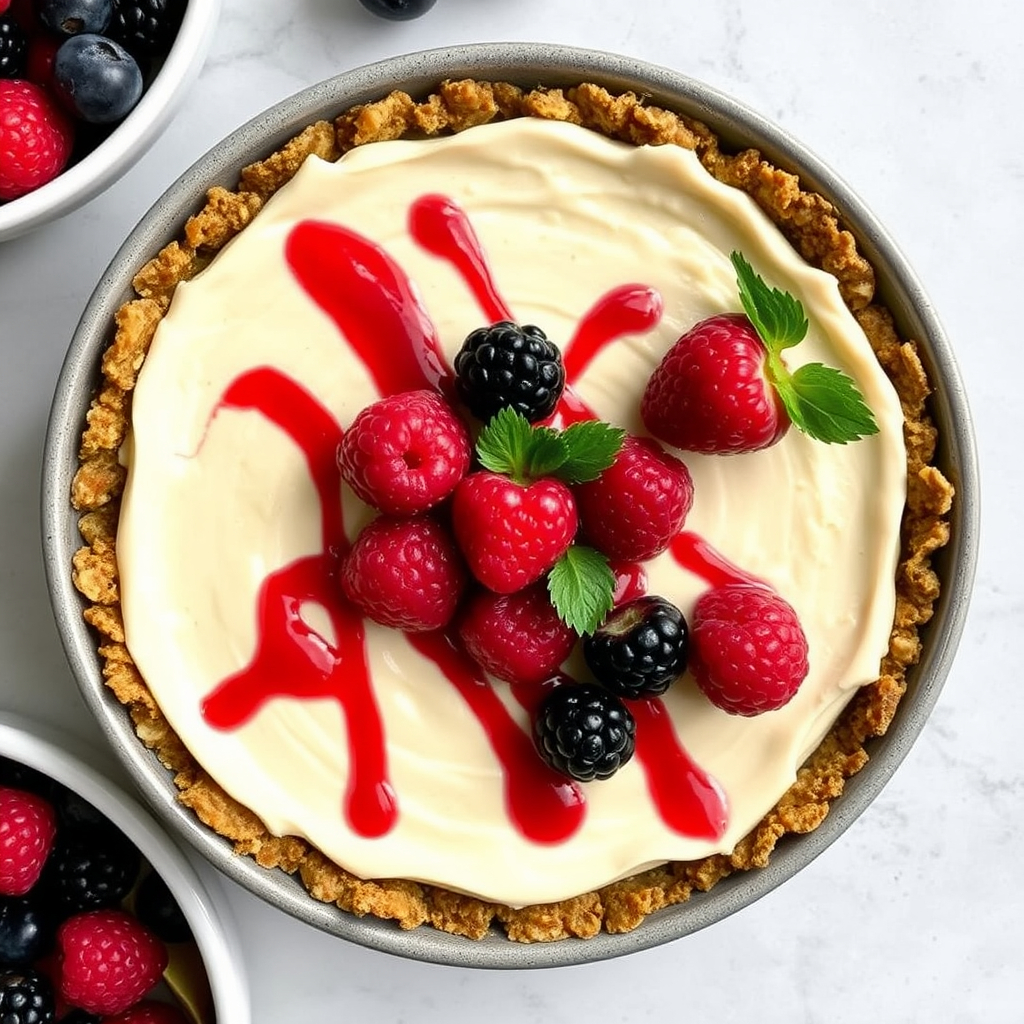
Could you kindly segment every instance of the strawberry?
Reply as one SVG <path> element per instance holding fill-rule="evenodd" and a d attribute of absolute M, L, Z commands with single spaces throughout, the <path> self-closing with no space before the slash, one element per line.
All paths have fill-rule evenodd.
<path fill-rule="evenodd" d="M 561 620 L 542 584 L 536 584 L 515 593 L 502 595 L 481 589 L 472 592 L 457 622 L 457 632 L 464 648 L 483 669 L 499 679 L 520 683 L 540 683 L 554 675 L 573 649 L 577 634 Z"/>
<path fill-rule="evenodd" d="M 794 696 L 808 671 L 808 644 L 795 610 L 777 593 L 764 586 L 740 583 L 712 587 L 697 599 L 691 622 L 689 667 L 700 689 L 717 706 L 730 713 L 750 717 L 782 707 Z"/>
<path fill-rule="evenodd" d="M 130 915 L 120 910 L 107 909 L 86 912 L 67 919 L 57 932 L 60 959 L 60 994 L 72 1005 L 94 1014 L 119 1014 L 135 1004 L 157 984 L 168 961 L 167 949 L 156 936 Z"/>
<path fill-rule="evenodd" d="M 808 326 L 801 304 L 793 296 L 768 287 L 738 252 L 731 256 L 737 272 L 740 300 L 746 314 L 720 314 L 699 322 L 673 345 L 649 379 L 641 401 L 641 417 L 648 430 L 659 439 L 678 448 L 709 454 L 734 454 L 758 451 L 773 445 L 785 435 L 791 422 L 815 439 L 830 443 L 844 443 L 877 432 L 877 426 L 853 380 L 837 369 L 811 362 L 790 373 L 780 355 L 803 340 Z"/>
<path fill-rule="evenodd" d="M 340 571 L 340 582 L 345 595 L 366 616 L 383 625 L 412 632 L 437 629 L 446 625 L 453 615 L 467 580 L 464 564 L 454 540 L 444 526 L 428 515 L 408 518 L 379 517 L 364 528 L 343 560 Z"/>
<path fill-rule="evenodd" d="M 56 830 L 56 814 L 50 803 L 41 796 L 14 788 L 0 787 L 0 894 L 7 896 L 20 896 L 26 894 L 37 882 L 53 846 Z"/>
<path fill-rule="evenodd" d="M 535 582 L 551 568 L 572 542 L 579 521 L 570 487 L 555 478 L 545 478 L 525 485 L 497 473 L 480 471 L 464 478 L 456 488 L 452 504 L 452 521 L 455 535 L 472 573 L 479 581 L 496 593 L 509 594 Z"/>
<path fill-rule="evenodd" d="M 444 399 L 432 391 L 422 390 L 388 396 L 362 409 L 345 433 L 337 454 L 338 464 L 344 480 L 363 501 L 388 514 L 409 515 L 426 510 L 446 498 L 469 469 L 471 448 L 466 429 Z"/>
<path fill-rule="evenodd" d="M 693 501 L 693 484 L 687 467 L 678 459 L 666 452 L 652 439 L 626 436 L 613 464 L 595 480 L 578 485 L 574 489 L 582 530 L 588 541 L 612 559 L 643 561 L 654 557 L 664 551 L 682 527 Z"/>
<path fill-rule="evenodd" d="M 63 170 L 71 154 L 74 135 L 73 123 L 50 95 L 36 84 L 22 80 L 0 80 L 0 201 L 15 199 L 47 183 Z"/>

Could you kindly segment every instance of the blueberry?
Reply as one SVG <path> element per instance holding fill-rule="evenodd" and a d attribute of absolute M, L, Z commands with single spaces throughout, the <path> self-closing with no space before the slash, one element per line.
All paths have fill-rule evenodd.
<path fill-rule="evenodd" d="M 378 16 L 390 20 L 411 20 L 424 14 L 432 8 L 437 0 L 359 0 L 368 11 Z"/>
<path fill-rule="evenodd" d="M 29 965 L 48 952 L 53 940 L 54 925 L 51 917 L 34 896 L 0 898 L 0 962 L 5 966 Z"/>
<path fill-rule="evenodd" d="M 96 34 L 83 34 L 68 38 L 58 50 L 54 62 L 54 76 L 55 88 L 65 104 L 82 120 L 95 124 L 111 124 L 119 121 L 129 113 L 138 101 L 143 91 L 143 76 L 135 59 L 118 43 Z"/>
<path fill-rule="evenodd" d="M 44 0 L 38 7 L 39 18 L 49 29 L 62 35 L 69 36 L 85 33 L 102 33 L 107 27 L 112 17 L 114 5 L 113 0 Z"/>

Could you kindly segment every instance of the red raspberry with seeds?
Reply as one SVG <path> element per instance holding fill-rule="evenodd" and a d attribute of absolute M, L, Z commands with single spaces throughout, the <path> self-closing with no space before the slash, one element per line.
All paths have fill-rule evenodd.
<path fill-rule="evenodd" d="M 134 918 L 121 910 L 108 909 L 88 912 L 71 917 L 58 930 L 58 943 L 61 960 L 60 973 L 60 992 L 69 1003 L 93 1014 L 118 1014 L 135 1004 L 156 985 L 168 963 L 167 949 L 157 937 Z"/>
<path fill-rule="evenodd" d="M 22 80 L 0 80 L 0 200 L 13 200 L 49 182 L 63 170 L 71 154 L 74 134 L 73 123 L 50 95 L 36 84 Z"/>
<path fill-rule="evenodd" d="M 528 484 L 522 484 L 499 473 L 483 471 L 464 477 L 456 487 L 452 505 L 452 522 L 456 538 L 473 575 L 493 592 L 508 594 L 521 589 L 537 580 L 549 570 L 572 542 L 578 526 L 576 506 L 569 486 L 553 477 L 545 477 Z"/>
<path fill-rule="evenodd" d="M 808 671 L 808 644 L 795 610 L 779 595 L 766 587 L 748 584 L 727 584 L 706 590 L 697 600 L 691 621 L 690 669 L 700 689 L 716 706 L 730 713 L 750 717 L 782 707 L 794 696 Z"/>
<path fill-rule="evenodd" d="M 52 848 L 56 832 L 56 814 L 50 803 L 40 796 L 14 788 L 0 787 L 0 894 L 7 896 L 20 896 L 26 894 L 37 882 Z"/>
<path fill-rule="evenodd" d="M 338 450 L 338 463 L 343 479 L 361 499 L 386 514 L 409 515 L 431 508 L 448 496 L 470 467 L 471 447 L 466 428 L 443 398 L 431 391 L 421 390 L 388 396 L 362 409 L 345 433 Z"/>
<path fill-rule="evenodd" d="M 577 640 L 577 634 L 560 619 L 543 584 L 537 584 L 517 592 L 503 595 L 485 590 L 475 591 L 469 598 L 458 620 L 457 631 L 464 648 L 485 671 L 500 679 L 520 683 L 540 683 L 554 675 L 571 652 Z"/>
<path fill-rule="evenodd" d="M 764 374 L 768 351 L 748 317 L 742 314 L 722 314 L 705 319 L 681 337 L 669 351 L 649 379 L 641 401 L 641 417 L 648 430 L 660 440 L 681 449 L 708 454 L 737 454 L 763 449 L 782 439 L 791 421 L 776 390 Z"/>
<path fill-rule="evenodd" d="M 467 581 L 463 560 L 453 537 L 441 523 L 429 515 L 407 518 L 378 517 L 364 528 L 343 560 L 340 571 L 341 586 L 346 596 L 364 615 L 385 626 L 412 632 L 438 629 L 447 625 L 454 613 Z"/>
<path fill-rule="evenodd" d="M 665 451 L 652 439 L 626 436 L 612 466 L 594 480 L 574 487 L 582 531 L 589 541 L 610 558 L 631 561 L 645 561 L 665 551 L 682 526 L 692 505 L 694 492 L 691 476 L 685 464 Z"/>

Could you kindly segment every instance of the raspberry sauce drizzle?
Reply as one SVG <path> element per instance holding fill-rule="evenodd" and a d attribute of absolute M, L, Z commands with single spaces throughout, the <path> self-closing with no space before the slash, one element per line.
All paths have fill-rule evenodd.
<path fill-rule="evenodd" d="M 216 729 L 234 729 L 250 719 L 264 703 L 277 696 L 298 699 L 334 698 L 343 712 L 349 749 L 350 772 L 344 803 L 346 818 L 355 832 L 368 838 L 386 834 L 397 821 L 398 805 L 388 777 L 384 733 L 367 665 L 363 619 L 338 598 L 337 561 L 345 541 L 340 502 L 340 478 L 334 455 L 343 433 L 332 417 L 306 390 L 275 369 L 259 368 L 241 375 L 226 389 L 212 416 L 222 409 L 257 410 L 290 437 L 302 452 L 317 490 L 321 514 L 323 548 L 319 554 L 299 559 L 269 575 L 261 586 L 257 605 L 258 627 L 256 650 L 248 666 L 221 682 L 201 703 L 203 718 Z M 305 623 L 300 612 L 307 601 L 325 608 L 337 639 L 333 645 Z"/>
<path fill-rule="evenodd" d="M 285 257 L 296 278 L 314 302 L 331 317 L 367 369 L 381 395 L 428 388 L 448 392 L 452 373 L 446 362 L 433 323 L 412 288 L 406 274 L 381 247 L 338 224 L 307 220 L 295 225 L 286 240 Z"/>
<path fill-rule="evenodd" d="M 514 721 L 492 685 L 473 660 L 444 633 L 409 634 L 411 645 L 425 657 L 434 662 L 463 698 L 479 721 L 503 770 L 506 809 L 513 824 L 524 837 L 536 843 L 556 843 L 570 838 L 582 824 L 585 808 L 585 799 L 579 786 L 550 769 L 536 754 L 530 736 Z M 540 687 L 529 687 L 539 701 Z"/>
<path fill-rule="evenodd" d="M 397 821 L 398 802 L 388 779 L 385 737 L 368 670 L 363 619 L 338 598 L 336 566 L 346 547 L 335 453 L 343 431 L 316 399 L 280 371 L 261 367 L 240 375 L 226 390 L 216 409 L 250 409 L 260 412 L 293 440 L 305 457 L 321 506 L 323 551 L 272 573 L 263 583 L 258 600 L 259 634 L 255 656 L 246 668 L 220 683 L 203 702 L 203 715 L 214 728 L 233 729 L 246 721 L 274 696 L 337 699 L 345 717 L 351 769 L 344 811 L 353 831 L 368 838 L 385 834 Z M 284 255 L 299 284 L 336 324 L 382 395 L 423 388 L 451 391 L 452 377 L 433 325 L 403 270 L 379 246 L 338 225 L 306 220 L 290 231 Z M 408 636 L 419 653 L 436 663 L 477 717 L 504 772 L 507 811 L 517 830 L 536 843 L 559 842 L 571 837 L 582 823 L 586 804 L 581 787 L 549 770 L 534 753 L 531 738 L 519 726 L 476 665 L 441 633 Z M 720 835 L 727 812 L 719 789 L 684 752 L 659 699 L 644 702 L 638 716 L 650 724 L 636 754 L 647 776 L 652 803 L 667 826 L 688 835 Z M 459 207 L 442 197 L 423 197 L 409 214 L 419 242 L 454 265 L 486 314 L 511 319 L 471 226 Z M 655 326 L 661 315 L 660 296 L 643 286 L 627 285 L 605 294 L 584 317 L 567 348 L 573 381 L 601 349 L 623 335 Z M 671 550 L 683 566 L 714 583 L 713 575 L 750 580 L 696 536 L 683 534 Z M 303 622 L 300 609 L 305 601 L 317 603 L 328 612 L 337 640 L 333 645 Z M 555 417 L 565 423 L 595 416 L 568 386 Z M 619 585 L 625 592 L 645 589 L 642 566 L 625 571 Z M 513 695 L 528 710 L 540 698 L 540 688 L 513 687 Z"/>
<path fill-rule="evenodd" d="M 451 264 L 464 280 L 489 322 L 515 319 L 497 288 L 490 268 L 475 232 L 464 210 L 456 203 L 445 195 L 429 194 L 420 197 L 411 204 L 408 219 L 409 233 L 420 246 Z"/>

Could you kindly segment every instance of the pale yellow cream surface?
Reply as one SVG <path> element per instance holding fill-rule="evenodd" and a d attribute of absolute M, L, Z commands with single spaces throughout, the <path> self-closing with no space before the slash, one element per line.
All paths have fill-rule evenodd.
<path fill-rule="evenodd" d="M 379 143 L 352 151 L 334 165 L 312 158 L 204 272 L 178 289 L 143 368 L 134 398 L 128 484 L 117 543 L 128 647 L 172 726 L 212 777 L 278 834 L 298 834 L 358 876 L 415 878 L 513 905 L 553 901 L 592 889 L 655 863 L 729 851 L 775 803 L 858 687 L 876 678 L 892 624 L 899 527 L 906 489 L 900 403 L 829 276 L 806 265 L 746 195 L 713 181 L 688 150 L 627 147 L 575 126 L 521 118 L 438 140 Z M 654 331 L 617 342 L 588 366 L 577 391 L 601 417 L 641 433 L 638 403 L 649 374 L 680 334 L 707 315 L 740 309 L 730 251 L 740 250 L 769 283 L 797 295 L 809 316 L 809 335 L 786 362 L 823 361 L 855 378 L 881 427 L 878 435 L 852 444 L 828 446 L 791 430 L 781 443 L 761 453 L 727 457 L 684 455 L 696 487 L 688 525 L 734 562 L 770 582 L 795 606 L 809 640 L 811 673 L 787 707 L 752 719 L 731 716 L 711 706 L 686 676 L 664 698 L 683 746 L 723 787 L 731 810 L 728 830 L 719 842 L 696 841 L 668 830 L 656 813 L 635 760 L 608 781 L 586 785 L 586 821 L 569 842 L 543 846 L 520 837 L 504 809 L 501 772 L 480 725 L 452 686 L 395 631 L 367 623 L 369 659 L 401 815 L 391 833 L 371 840 L 352 833 L 340 810 L 349 766 L 344 723 L 336 702 L 274 699 L 235 732 L 210 729 L 199 712 L 203 697 L 251 660 L 256 642 L 256 597 L 262 580 L 275 569 L 320 550 L 320 510 L 303 457 L 287 436 L 256 412 L 212 411 L 227 385 L 244 369 L 271 364 L 298 380 L 346 426 L 377 392 L 335 325 L 305 294 L 285 265 L 282 246 L 291 226 L 308 217 L 341 223 L 383 246 L 414 281 L 450 359 L 482 315 L 460 276 L 411 240 L 405 223 L 410 202 L 433 191 L 449 195 L 467 211 L 502 293 L 516 316 L 565 342 L 585 311 L 607 290 L 630 281 L 654 286 L 665 299 L 665 316 Z M 664 555 L 648 564 L 650 588 L 688 611 L 705 585 Z M 372 513 L 345 491 L 346 521 L 353 535 Z M 330 634 L 323 609 L 306 608 L 309 624 Z M 528 729 L 523 713 L 498 683 L 503 699 Z"/>

